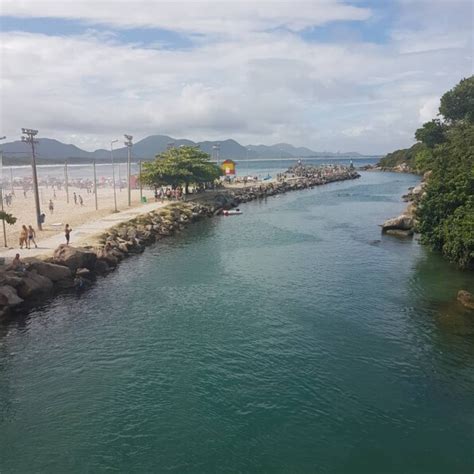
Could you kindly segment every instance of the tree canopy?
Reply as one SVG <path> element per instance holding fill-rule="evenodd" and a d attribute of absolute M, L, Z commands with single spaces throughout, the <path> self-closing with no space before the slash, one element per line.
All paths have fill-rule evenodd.
<path fill-rule="evenodd" d="M 442 252 L 447 258 L 456 263 L 462 268 L 474 270 L 474 76 L 463 80 L 451 90 L 442 95 L 439 111 L 445 121 L 435 120 L 424 124 L 414 135 L 427 148 L 424 156 L 419 155 L 417 163 L 424 169 L 433 171 L 426 185 L 426 192 L 418 207 L 419 230 L 422 236 L 422 241 L 434 249 Z"/>
<path fill-rule="evenodd" d="M 464 121 L 470 123 L 474 123 L 474 76 L 462 80 L 452 89 L 444 94 L 441 98 L 439 112 L 444 117 L 447 122 L 455 122 Z"/>
<path fill-rule="evenodd" d="M 4 211 L 0 211 L 0 220 L 3 220 L 10 225 L 16 224 L 17 218 L 10 214 Z"/>
<path fill-rule="evenodd" d="M 411 171 L 422 173 L 431 169 L 431 175 L 425 187 L 425 191 L 417 208 L 418 228 L 421 234 L 421 240 L 431 248 L 442 252 L 445 257 L 454 262 L 461 268 L 474 270 L 474 75 L 460 81 L 456 86 L 441 97 L 439 112 L 439 118 L 426 123 L 416 131 L 415 138 L 419 141 L 409 149 L 397 151 L 389 154 L 380 161 L 380 166 L 393 167 L 405 162 Z"/>
<path fill-rule="evenodd" d="M 141 178 L 143 183 L 153 186 L 184 186 L 187 194 L 189 185 L 194 184 L 214 182 L 222 173 L 221 170 L 216 164 L 210 162 L 210 155 L 202 151 L 197 147 L 187 146 L 183 146 L 178 148 L 172 148 L 156 156 L 155 160 L 144 164 Z"/>

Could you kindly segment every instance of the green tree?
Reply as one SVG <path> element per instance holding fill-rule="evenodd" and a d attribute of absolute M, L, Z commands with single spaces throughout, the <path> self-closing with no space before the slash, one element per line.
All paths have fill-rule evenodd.
<path fill-rule="evenodd" d="M 420 128 L 415 132 L 415 137 L 418 141 L 423 143 L 429 148 L 433 148 L 437 145 L 443 143 L 445 140 L 445 133 L 448 127 L 438 119 L 434 119 L 433 121 L 427 122 Z"/>
<path fill-rule="evenodd" d="M 176 148 L 172 148 L 156 156 L 154 161 L 143 164 L 142 182 L 155 187 L 163 185 L 178 186 L 184 186 L 186 194 L 188 194 L 190 184 L 195 184 L 212 182 L 222 175 L 221 169 L 216 165 L 210 162 L 210 155 L 201 151 L 198 147 L 186 146 Z"/>
<path fill-rule="evenodd" d="M 452 123 L 463 121 L 470 123 L 474 123 L 474 76 L 471 76 L 462 80 L 452 89 L 444 94 L 441 99 L 439 111 L 444 117 L 447 122 Z"/>
<path fill-rule="evenodd" d="M 17 218 L 10 214 L 4 211 L 0 211 L 0 220 L 3 220 L 10 225 L 16 224 Z"/>
<path fill-rule="evenodd" d="M 450 128 L 446 135 L 446 142 L 435 148 L 432 163 L 432 173 L 425 188 L 426 192 L 418 207 L 419 230 L 422 236 L 422 242 L 434 249 L 440 251 L 450 260 L 458 264 L 462 268 L 474 270 L 474 125 L 466 124 L 459 124 Z"/>

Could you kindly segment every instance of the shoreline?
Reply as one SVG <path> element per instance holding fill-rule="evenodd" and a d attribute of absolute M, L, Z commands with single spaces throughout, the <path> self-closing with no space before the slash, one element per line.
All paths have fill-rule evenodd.
<path fill-rule="evenodd" d="M 348 169 L 323 178 L 315 176 L 293 177 L 271 182 L 203 193 L 187 201 L 176 201 L 168 203 L 154 203 L 153 209 L 146 211 L 140 208 L 133 210 L 138 213 L 130 218 L 107 227 L 103 225 L 99 232 L 91 233 L 81 241 L 82 247 L 77 247 L 61 244 L 50 254 L 38 254 L 34 257 L 25 258 L 25 267 L 18 270 L 10 270 L 6 267 L 0 268 L 0 321 L 7 321 L 27 312 L 45 301 L 64 291 L 82 291 L 91 286 L 97 277 L 106 275 L 114 270 L 122 260 L 129 256 L 143 252 L 146 247 L 174 234 L 196 221 L 216 216 L 243 203 L 293 191 L 297 191 L 335 182 L 356 179 L 360 177 L 357 171 Z M 64 239 L 61 233 L 58 238 Z"/>

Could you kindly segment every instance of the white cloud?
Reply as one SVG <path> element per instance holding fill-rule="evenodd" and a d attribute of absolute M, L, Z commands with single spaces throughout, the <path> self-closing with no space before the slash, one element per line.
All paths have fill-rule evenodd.
<path fill-rule="evenodd" d="M 422 101 L 422 105 L 419 112 L 419 122 L 422 124 L 435 118 L 438 113 L 440 103 L 440 99 L 437 95 L 433 97 L 430 97 Z"/>
<path fill-rule="evenodd" d="M 370 9 L 348 5 L 336 0 L 325 0 L 311 1 L 303 0 L 283 1 L 259 0 L 239 2 L 232 0 L 190 0 L 182 2 L 147 0 L 61 0 L 2 0 L 2 15 L 26 17 L 36 16 L 77 19 L 97 24 L 98 23 L 119 27 L 155 27 L 184 32 L 233 34 L 244 31 L 259 31 L 284 26 L 295 32 L 309 26 L 320 25 L 333 21 L 350 20 L 364 20 L 370 17 Z"/>
<path fill-rule="evenodd" d="M 46 8 L 49 14 L 79 18 L 98 19 L 123 26 L 128 20 L 138 25 L 162 25 L 176 14 L 176 29 L 205 32 L 214 39 L 199 42 L 191 49 L 176 50 L 156 49 L 116 42 L 113 35 L 90 32 L 81 36 L 57 36 L 23 33 L 2 33 L 1 133 L 12 139 L 18 136 L 20 127 L 38 128 L 41 135 L 73 142 L 87 149 L 105 146 L 111 139 L 128 131 L 138 139 L 154 133 L 162 133 L 194 139 L 220 139 L 231 137 L 245 143 L 270 143 L 286 141 L 320 150 L 355 150 L 371 153 L 380 153 L 411 144 L 418 123 L 434 118 L 440 95 L 465 76 L 472 74 L 471 49 L 461 41 L 452 48 L 418 48 L 409 54 L 402 45 L 403 38 L 437 45 L 438 38 L 429 24 L 417 33 L 406 28 L 388 44 L 340 41 L 336 44 L 304 41 L 299 35 L 286 31 L 261 31 L 284 20 L 287 27 L 297 29 L 309 23 L 328 21 L 338 16 L 368 14 L 333 2 L 306 3 L 290 13 L 288 3 L 267 5 L 262 11 L 260 2 L 255 5 L 218 1 L 216 12 L 225 4 L 227 13 L 222 24 L 217 25 L 218 14 L 210 8 L 197 12 L 191 2 L 186 15 L 167 9 L 161 16 L 155 11 L 156 1 L 144 17 L 134 1 L 130 19 L 121 19 L 121 8 L 112 9 L 102 0 L 92 9 L 83 1 L 68 4 L 38 0 L 36 12 Z M 2 12 L 18 13 L 31 7 L 31 2 L 2 0 Z M 231 34 L 222 34 L 233 17 L 238 27 L 230 29 Z M 442 30 L 456 40 L 456 27 Z M 464 29 L 458 36 L 464 38 Z"/>

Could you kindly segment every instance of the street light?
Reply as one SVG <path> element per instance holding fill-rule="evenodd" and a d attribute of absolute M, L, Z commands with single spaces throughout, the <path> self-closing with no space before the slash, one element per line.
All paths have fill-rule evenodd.
<path fill-rule="evenodd" d="M 38 134 L 38 130 L 22 128 L 22 132 L 23 136 L 21 138 L 22 142 L 28 143 L 31 145 L 32 153 L 32 165 L 33 183 L 36 212 L 38 230 L 42 230 L 41 214 L 40 205 L 38 186 L 37 171 L 36 164 L 35 149 L 34 145 L 39 142 L 33 138 Z"/>
<path fill-rule="evenodd" d="M 112 141 L 111 140 L 110 145 L 111 158 L 112 166 L 113 184 L 114 204 L 114 212 L 118 212 L 117 207 L 116 189 L 115 178 L 115 168 L 113 154 L 113 144 L 119 141 L 116 139 Z"/>
<path fill-rule="evenodd" d="M 124 136 L 126 140 L 124 143 L 128 150 L 127 167 L 127 177 L 128 197 L 128 206 L 131 206 L 131 149 L 133 144 L 132 142 L 133 136 L 125 134 L 124 135 Z"/>
<path fill-rule="evenodd" d="M 3 191 L 3 150 L 0 150 L 0 167 L 1 165 L 0 174 L 0 195 L 1 207 L 1 211 L 4 212 Z M 5 223 L 5 219 L 2 219 L 3 232 L 4 240 L 4 247 L 7 247 L 6 226 Z M 6 136 L 2 136 L 4 137 L 0 137 L 0 141 L 6 139 Z"/>
<path fill-rule="evenodd" d="M 216 164 L 219 165 L 219 157 L 220 147 L 220 143 L 218 143 L 214 145 L 213 144 L 212 149 L 216 151 Z"/>

